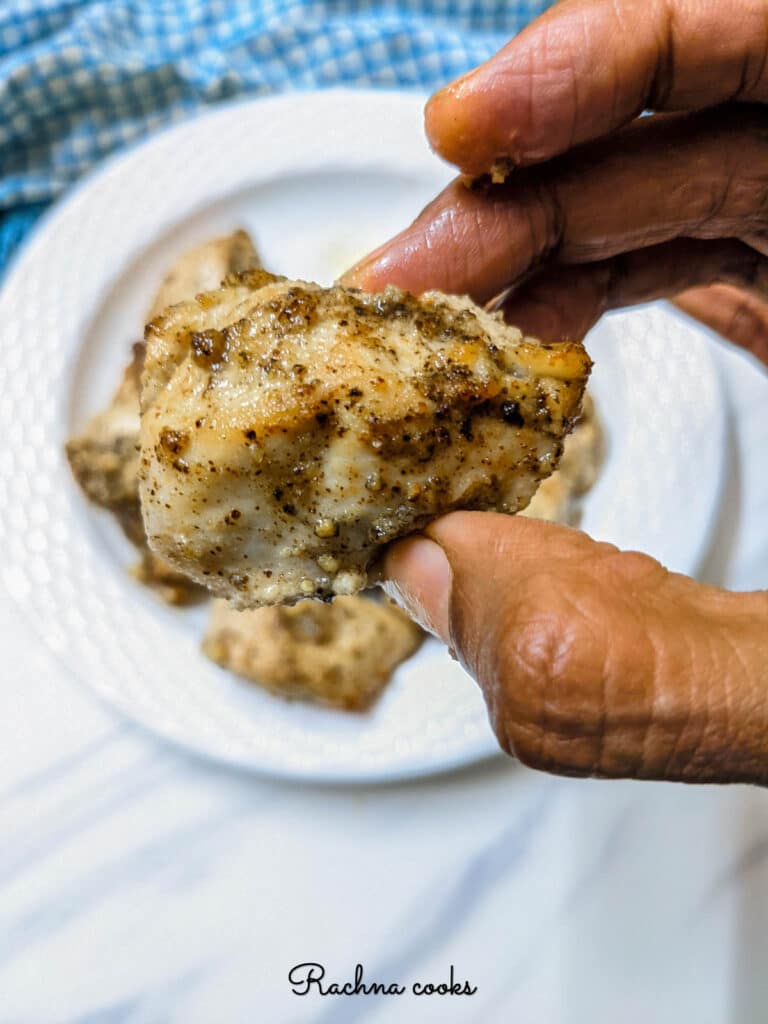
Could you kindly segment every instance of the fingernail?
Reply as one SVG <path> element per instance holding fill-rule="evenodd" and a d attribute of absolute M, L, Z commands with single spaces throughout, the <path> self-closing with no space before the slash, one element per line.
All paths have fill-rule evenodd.
<path fill-rule="evenodd" d="M 449 603 L 452 580 L 451 568 L 442 548 L 435 542 L 418 536 L 399 543 L 388 552 L 384 567 L 387 579 L 384 590 L 423 628 L 447 642 L 449 637 Z"/>

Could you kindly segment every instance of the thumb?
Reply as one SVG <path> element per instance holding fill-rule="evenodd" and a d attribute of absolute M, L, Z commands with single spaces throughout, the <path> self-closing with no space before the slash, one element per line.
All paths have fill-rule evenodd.
<path fill-rule="evenodd" d="M 671 573 L 650 557 L 596 542 L 579 531 L 520 517 L 465 512 L 451 514 L 429 525 L 426 538 L 410 539 L 392 548 L 385 564 L 388 591 L 426 627 L 447 643 L 483 690 L 494 729 L 503 748 L 533 767 L 564 774 L 708 781 L 762 781 L 768 778 L 768 718 L 762 638 L 768 616 L 767 594 L 731 594 Z"/>

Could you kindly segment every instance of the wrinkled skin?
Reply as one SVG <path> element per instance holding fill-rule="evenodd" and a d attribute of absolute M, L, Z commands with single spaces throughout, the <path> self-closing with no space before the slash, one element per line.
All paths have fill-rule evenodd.
<path fill-rule="evenodd" d="M 665 296 L 768 363 L 768 4 L 756 0 L 564 0 L 534 22 L 490 61 L 438 93 L 426 107 L 426 133 L 437 152 L 457 166 L 462 175 L 428 206 L 410 227 L 351 270 L 345 282 L 374 290 L 389 282 L 416 292 L 429 288 L 468 293 L 480 302 L 496 298 L 510 320 L 548 340 L 579 338 L 608 309 Z M 768 593 L 733 594 L 675 575 L 644 555 L 619 551 L 564 527 L 482 513 L 455 513 L 433 523 L 423 536 L 392 547 L 385 566 L 389 590 L 426 626 L 448 643 L 483 688 L 494 727 L 503 748 L 536 768 L 572 775 L 765 784 L 768 779 Z"/>
<path fill-rule="evenodd" d="M 532 767 L 563 774 L 696 781 L 768 782 L 768 684 L 765 661 L 768 596 L 732 594 L 668 572 L 652 558 L 594 542 L 583 533 L 550 524 L 483 513 L 453 513 L 427 528 L 429 539 L 408 540 L 392 549 L 388 559 L 389 590 L 420 622 L 451 646 L 467 670 L 481 683 L 501 747 Z"/>

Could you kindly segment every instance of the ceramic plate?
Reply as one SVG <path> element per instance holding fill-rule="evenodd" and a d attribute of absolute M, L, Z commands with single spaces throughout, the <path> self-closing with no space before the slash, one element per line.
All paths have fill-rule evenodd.
<path fill-rule="evenodd" d="M 485 757 L 496 750 L 482 700 L 474 684 L 433 640 L 402 668 L 374 709 L 360 716 L 283 701 L 242 683 L 205 660 L 198 651 L 206 612 L 167 609 L 124 572 L 134 554 L 108 516 L 87 504 L 71 479 L 63 454 L 64 440 L 110 395 L 133 340 L 140 336 L 144 312 L 165 267 L 184 247 L 242 225 L 254 235 L 266 266 L 279 273 L 326 281 L 410 219 L 451 175 L 423 143 L 420 96 L 336 91 L 288 95 L 216 110 L 161 134 L 103 166 L 45 218 L 5 278 L 0 300 L 3 343 L 0 353 L 0 527 L 3 582 L 60 662 L 113 706 L 170 740 L 217 759 L 267 773 L 324 780 L 388 779 L 437 771 Z M 587 501 L 583 526 L 596 537 L 647 551 L 675 569 L 693 573 L 704 550 L 718 502 L 725 448 L 723 403 L 706 336 L 663 307 L 650 307 L 606 319 L 588 339 L 595 364 L 593 391 L 610 439 L 602 477 Z"/>

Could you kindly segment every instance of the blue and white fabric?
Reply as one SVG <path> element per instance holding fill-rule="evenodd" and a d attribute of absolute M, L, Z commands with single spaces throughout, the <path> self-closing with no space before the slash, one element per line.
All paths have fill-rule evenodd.
<path fill-rule="evenodd" d="M 47 204 L 106 155 L 161 126 L 186 117 L 201 108 L 247 95 L 340 85 L 431 90 L 486 59 L 548 5 L 549 0 L 265 0 L 0 0 L 0 268 Z"/>

